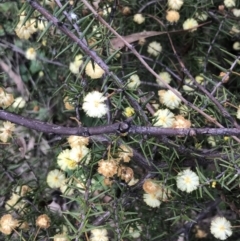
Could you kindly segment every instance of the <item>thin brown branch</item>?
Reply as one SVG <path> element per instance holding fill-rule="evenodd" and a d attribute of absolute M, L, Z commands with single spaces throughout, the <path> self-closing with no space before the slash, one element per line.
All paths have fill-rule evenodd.
<path fill-rule="evenodd" d="M 9 121 L 16 124 L 32 129 L 45 133 L 52 133 L 60 135 L 71 135 L 88 136 L 110 134 L 117 134 L 121 129 L 126 127 L 126 131 L 130 134 L 139 134 L 151 136 L 184 136 L 207 135 L 229 136 L 234 135 L 240 135 L 240 130 L 235 128 L 187 128 L 183 129 L 173 128 L 165 128 L 149 126 L 135 126 L 125 122 L 116 123 L 109 125 L 100 126 L 92 127 L 66 127 L 58 125 L 52 124 L 29 118 L 8 112 L 4 110 L 0 110 L 0 119 Z"/>

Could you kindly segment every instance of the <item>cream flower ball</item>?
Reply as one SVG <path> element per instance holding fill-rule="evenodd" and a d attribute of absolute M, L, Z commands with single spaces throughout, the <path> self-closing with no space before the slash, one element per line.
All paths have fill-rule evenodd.
<path fill-rule="evenodd" d="M 156 208 L 154 207 L 159 207 L 161 203 L 161 201 L 157 198 L 155 194 L 149 194 L 147 193 L 143 195 L 143 199 L 146 204 L 151 207 Z"/>
<path fill-rule="evenodd" d="M 69 240 L 66 234 L 62 233 L 64 234 L 57 234 L 53 237 L 53 241 L 69 241 Z"/>
<path fill-rule="evenodd" d="M 12 136 L 12 132 L 15 131 L 15 124 L 10 123 L 12 122 L 6 121 L 2 123 L 4 124 L 2 125 L 4 126 L 0 127 L 0 140 L 4 143 L 6 143 L 11 136 Z"/>
<path fill-rule="evenodd" d="M 91 229 L 91 234 L 90 241 L 108 241 L 109 239 L 107 235 L 108 235 L 107 230 L 105 229 L 93 229 L 92 231 Z"/>
<path fill-rule="evenodd" d="M 102 95 L 104 94 L 97 91 L 93 91 L 93 92 L 88 93 L 85 97 L 83 101 L 83 105 L 82 107 L 84 111 L 89 117 L 93 117 L 100 118 L 105 115 L 108 111 L 108 108 L 106 104 L 104 103 L 107 98 Z"/>
<path fill-rule="evenodd" d="M 78 164 L 76 160 L 72 160 L 70 157 L 70 150 L 68 149 L 63 150 L 60 154 L 59 154 L 57 158 L 57 162 L 59 166 L 61 169 L 61 170 L 65 171 L 69 170 L 73 170 L 77 168 Z"/>
<path fill-rule="evenodd" d="M 174 10 L 169 10 L 168 12 L 167 10 L 166 16 L 166 20 L 171 23 L 178 22 L 179 18 L 180 20 L 180 16 L 179 12 L 178 12 Z"/>
<path fill-rule="evenodd" d="M 132 74 L 128 80 L 127 86 L 129 89 L 133 89 L 133 90 L 138 88 L 141 82 L 138 75 L 136 74 L 133 75 Z"/>
<path fill-rule="evenodd" d="M 154 118 L 155 116 L 154 120 L 154 124 L 152 125 L 156 126 L 167 127 L 165 128 L 170 127 L 173 125 L 174 119 L 174 114 L 167 109 L 161 109 L 156 112 L 155 111 Z"/>
<path fill-rule="evenodd" d="M 74 62 L 70 62 L 69 66 L 69 70 L 74 74 L 78 74 L 79 72 L 80 66 L 82 65 L 83 61 L 83 56 L 80 54 L 76 56 L 74 60 Z"/>
<path fill-rule="evenodd" d="M 236 116 L 239 120 L 240 118 L 240 104 L 239 107 L 238 107 Z"/>
<path fill-rule="evenodd" d="M 70 154 L 69 155 L 70 159 L 76 161 L 74 162 L 78 163 L 82 161 L 85 160 L 86 163 L 89 163 L 90 159 L 90 155 L 89 150 L 86 146 L 82 145 L 83 146 L 78 146 L 74 147 L 70 150 Z"/>
<path fill-rule="evenodd" d="M 239 41 L 235 41 L 237 42 L 234 42 L 233 47 L 233 49 L 237 51 L 238 50 L 240 50 L 240 42 Z"/>
<path fill-rule="evenodd" d="M 0 107 L 5 108 L 9 107 L 14 101 L 14 99 L 13 95 L 6 92 L 5 91 L 4 89 L 0 87 Z"/>
<path fill-rule="evenodd" d="M 49 187 L 54 188 L 59 188 L 63 185 L 65 184 L 65 180 L 66 180 L 65 174 L 61 171 L 57 169 L 50 171 L 47 176 L 47 180 L 46 180 Z"/>
<path fill-rule="evenodd" d="M 197 30 L 198 29 L 194 27 L 198 26 L 198 23 L 195 19 L 191 18 L 190 18 L 186 20 L 183 24 L 183 28 L 184 30 L 188 30 L 188 28 L 190 32 L 193 32 Z"/>
<path fill-rule="evenodd" d="M 224 5 L 228 8 L 235 7 L 236 3 L 236 0 L 224 0 Z"/>
<path fill-rule="evenodd" d="M 197 20 L 202 21 L 206 21 L 208 17 L 208 15 L 206 13 L 202 12 L 200 13 L 196 13 L 195 16 Z"/>
<path fill-rule="evenodd" d="M 158 92 L 160 97 L 160 102 L 168 107 L 168 108 L 173 109 L 178 108 L 181 102 L 181 99 L 170 90 L 165 91 L 163 90 Z M 175 91 L 181 95 L 176 89 Z"/>
<path fill-rule="evenodd" d="M 210 232 L 212 233 L 214 237 L 218 239 L 223 240 L 227 239 L 228 237 L 232 235 L 231 224 L 225 217 L 216 217 L 211 221 Z"/>
<path fill-rule="evenodd" d="M 32 48 L 28 48 L 25 53 L 25 57 L 29 60 L 35 60 L 37 56 L 37 54 L 34 48 L 30 47 Z"/>
<path fill-rule="evenodd" d="M 232 11 L 234 16 L 236 17 L 240 17 L 240 9 L 238 9 L 234 8 Z"/>
<path fill-rule="evenodd" d="M 170 74 L 167 72 L 160 72 L 159 75 L 159 77 L 163 80 L 168 84 L 170 83 L 172 79 Z M 162 81 L 161 81 L 158 79 L 156 79 L 156 82 L 160 85 L 158 86 L 164 87 L 165 87 L 165 86 Z"/>
<path fill-rule="evenodd" d="M 130 226 L 129 229 L 129 233 L 131 237 L 135 238 L 139 238 L 141 234 L 142 230 L 142 227 L 139 225 L 138 224 L 136 228 Z"/>
<path fill-rule="evenodd" d="M 151 42 L 148 46 L 147 51 L 150 55 L 156 56 L 155 57 L 159 55 L 161 53 L 162 49 L 162 48 L 161 44 L 155 41 Z"/>
<path fill-rule="evenodd" d="M 18 97 L 15 99 L 13 104 L 12 105 L 13 108 L 22 108 L 26 105 L 26 101 L 20 96 L 21 97 Z"/>
<path fill-rule="evenodd" d="M 177 178 L 177 188 L 181 190 L 182 191 L 187 191 L 185 192 L 189 193 L 193 191 L 196 190 L 199 185 L 199 178 L 196 173 L 190 170 L 191 169 L 187 169 L 183 171 L 178 173 Z"/>
<path fill-rule="evenodd" d="M 182 0 L 168 0 L 168 7 L 171 9 L 175 10 L 179 10 L 183 4 L 185 2 Z"/>
<path fill-rule="evenodd" d="M 31 36 L 31 35 L 37 31 L 37 27 L 36 29 L 35 26 L 34 20 L 28 20 L 30 21 L 26 21 L 23 26 L 23 21 L 20 21 L 17 25 L 15 29 L 16 35 L 21 39 L 23 39 L 28 40 Z"/>
<path fill-rule="evenodd" d="M 139 182 L 139 179 L 135 179 L 134 176 L 127 184 L 129 185 L 127 186 L 132 186 Z"/>
<path fill-rule="evenodd" d="M 94 63 L 93 65 L 91 61 L 90 60 L 86 66 L 85 71 L 86 75 L 87 75 L 92 79 L 97 79 L 102 77 L 105 72 L 104 71 L 98 64 L 94 62 Z"/>
<path fill-rule="evenodd" d="M 142 14 L 138 13 L 139 14 L 135 14 L 133 18 L 133 21 L 139 24 L 142 24 L 145 20 L 145 18 Z"/>
<path fill-rule="evenodd" d="M 192 80 L 187 78 L 188 79 L 185 79 L 184 83 L 188 85 L 183 85 L 183 90 L 187 92 L 190 92 L 195 91 L 193 90 L 195 89 L 190 86 L 196 87 L 193 82 Z M 195 77 L 195 79 L 197 83 L 202 85 L 204 82 L 204 77 L 200 75 L 199 75 Z"/>

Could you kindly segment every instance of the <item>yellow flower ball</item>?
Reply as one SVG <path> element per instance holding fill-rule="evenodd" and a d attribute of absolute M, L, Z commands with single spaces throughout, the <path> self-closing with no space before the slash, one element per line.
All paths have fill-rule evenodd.
<path fill-rule="evenodd" d="M 91 60 L 87 65 L 85 69 L 85 71 L 86 75 L 87 75 L 92 79 L 97 79 L 102 77 L 105 72 L 98 64 L 94 62 L 94 64 L 92 64 Z"/>

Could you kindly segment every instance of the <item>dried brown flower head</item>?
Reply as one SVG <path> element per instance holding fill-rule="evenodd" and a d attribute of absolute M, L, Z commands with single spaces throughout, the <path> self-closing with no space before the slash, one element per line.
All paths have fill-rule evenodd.
<path fill-rule="evenodd" d="M 108 178 L 111 177 L 112 177 L 116 174 L 117 174 L 118 165 L 116 161 L 113 159 L 107 160 L 103 160 L 103 159 L 99 161 L 98 164 L 99 165 L 98 170 L 99 173 Z"/>
<path fill-rule="evenodd" d="M 138 44 L 141 46 L 142 46 L 146 43 L 146 39 L 144 38 L 139 38 Z"/>
<path fill-rule="evenodd" d="M 224 77 L 226 74 L 225 72 L 220 72 L 219 76 L 223 78 L 223 83 L 227 83 L 229 81 L 229 76 Z M 224 77 L 224 78 L 223 77 Z"/>
<path fill-rule="evenodd" d="M 37 219 L 36 222 L 36 226 L 39 226 L 40 228 L 47 229 L 50 225 L 50 219 L 46 214 L 42 214 L 44 215 L 40 215 Z"/>
<path fill-rule="evenodd" d="M 69 240 L 66 234 L 62 233 L 64 234 L 56 234 L 54 237 L 54 241 L 68 241 Z"/>
<path fill-rule="evenodd" d="M 154 194 L 159 190 L 159 186 L 151 179 L 147 179 L 147 181 L 146 179 L 143 185 L 143 189 L 146 193 L 150 194 Z"/>
<path fill-rule="evenodd" d="M 108 178 L 104 178 L 104 182 L 103 180 L 104 185 L 109 186 L 111 186 L 113 181 Z"/>
<path fill-rule="evenodd" d="M 121 166 L 118 170 L 118 176 L 123 180 L 128 183 L 133 177 L 134 176 L 134 172 L 133 172 L 132 168 L 124 166 Z"/>
<path fill-rule="evenodd" d="M 171 196 L 171 191 L 166 187 L 162 184 L 160 184 L 162 183 L 158 184 L 158 188 L 159 187 L 157 192 L 155 193 L 157 194 L 155 194 L 158 199 L 159 200 L 163 202 L 164 202 L 168 201 Z"/>
<path fill-rule="evenodd" d="M 0 220 L 0 230 L 3 234 L 10 235 L 14 228 L 15 229 L 18 225 L 18 220 L 14 219 L 11 214 L 7 214 L 3 216 L 2 216 Z"/>
<path fill-rule="evenodd" d="M 190 128 L 191 126 L 191 122 L 183 117 L 184 116 L 178 115 L 176 117 L 175 115 L 175 120 L 172 127 L 175 128 Z"/>
<path fill-rule="evenodd" d="M 65 108 L 68 110 L 74 110 L 74 106 L 72 102 L 69 101 L 69 97 L 67 96 L 66 96 L 63 101 L 64 103 Z"/>
<path fill-rule="evenodd" d="M 122 8 L 122 13 L 123 15 L 127 15 L 131 14 L 131 9 L 128 7 L 126 6 Z"/>
<path fill-rule="evenodd" d="M 174 10 L 169 10 L 168 12 L 167 10 L 166 16 L 166 20 L 170 22 L 171 23 L 178 22 L 178 21 L 180 17 L 180 16 L 179 12 L 178 12 Z"/>
<path fill-rule="evenodd" d="M 120 144 L 118 151 L 119 151 L 118 154 L 119 158 L 121 158 L 124 162 L 128 162 L 132 159 L 130 158 L 133 157 L 133 150 L 128 146 L 122 144 L 121 146 Z"/>
<path fill-rule="evenodd" d="M 67 138 L 69 144 L 71 148 L 73 148 L 77 146 L 81 146 L 83 145 L 87 146 L 89 143 L 89 137 L 77 136 L 72 136 L 74 135 L 70 136 L 69 136 L 68 140 Z"/>
<path fill-rule="evenodd" d="M 19 228 L 23 230 L 24 231 L 28 231 L 29 229 L 29 224 L 25 221 L 26 222 L 22 222 L 19 226 Z"/>

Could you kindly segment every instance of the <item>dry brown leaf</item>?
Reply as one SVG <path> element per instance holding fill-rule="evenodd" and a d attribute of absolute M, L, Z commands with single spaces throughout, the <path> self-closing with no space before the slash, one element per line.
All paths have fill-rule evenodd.
<path fill-rule="evenodd" d="M 146 38 L 160 35 L 165 34 L 168 32 L 152 31 L 144 31 L 142 32 L 136 33 L 129 35 L 125 36 L 121 36 L 129 43 L 131 43 L 137 41 L 142 38 Z M 125 44 L 124 43 L 120 38 L 115 38 L 110 40 L 111 45 L 114 50 L 118 50 L 124 47 Z"/>
<path fill-rule="evenodd" d="M 177 33 L 186 32 L 189 30 L 185 30 L 179 29 L 181 30 L 176 30 L 168 32 L 169 31 L 144 31 L 139 33 L 135 33 L 130 35 L 124 36 L 121 37 L 130 44 L 131 43 L 137 41 L 141 38 L 146 38 L 161 35 L 166 34 Z M 117 37 L 118 38 L 111 39 L 110 42 L 112 49 L 117 50 L 119 50 L 125 46 L 124 42 L 119 38 Z M 201 24 L 200 24 L 196 27 L 198 28 L 205 25 L 212 23 L 210 22 L 206 22 Z M 163 25 L 161 21 L 157 21 L 162 25 Z M 149 16 L 151 16 L 150 14 Z"/>

